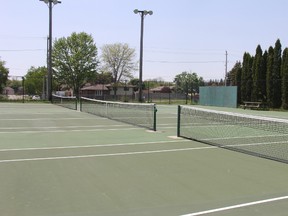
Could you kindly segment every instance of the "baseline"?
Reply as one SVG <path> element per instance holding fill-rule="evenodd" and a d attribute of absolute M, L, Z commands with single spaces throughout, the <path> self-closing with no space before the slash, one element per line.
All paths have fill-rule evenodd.
<path fill-rule="evenodd" d="M 226 207 L 214 209 L 198 212 L 189 214 L 181 215 L 182 216 L 199 216 L 201 215 L 214 213 L 224 211 L 230 210 L 238 208 L 242 208 L 244 207 L 256 205 L 272 202 L 288 199 L 288 196 L 285 196 L 281 197 L 274 198 L 263 200 L 252 202 L 240 204 Z"/>

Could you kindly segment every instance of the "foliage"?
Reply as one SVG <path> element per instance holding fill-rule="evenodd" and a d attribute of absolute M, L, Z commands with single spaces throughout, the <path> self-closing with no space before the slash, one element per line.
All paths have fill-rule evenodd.
<path fill-rule="evenodd" d="M 237 61 L 234 66 L 231 70 L 227 75 L 227 86 L 236 86 L 240 87 L 241 85 L 241 79 L 242 69 L 242 65 L 240 61 Z M 238 103 L 240 103 L 241 97 L 241 88 L 239 88 L 237 92 L 237 97 Z"/>
<path fill-rule="evenodd" d="M 197 77 L 199 76 L 195 73 L 189 73 L 185 71 L 186 72 L 182 72 L 182 73 L 175 76 L 174 81 L 176 85 L 176 91 L 188 94 L 190 93 L 191 95 L 194 93 L 198 93 L 199 91 L 199 86 L 204 85 L 204 81 L 202 77 Z"/>
<path fill-rule="evenodd" d="M 135 49 L 130 48 L 128 44 L 114 43 L 116 44 L 109 44 L 105 45 L 101 48 L 102 52 L 102 56 L 101 57 L 103 66 L 103 70 L 112 74 L 114 83 L 117 83 L 126 79 L 131 79 L 132 77 L 132 72 L 136 70 L 137 68 L 136 64 L 134 60 L 135 56 L 136 56 L 135 51 Z"/>
<path fill-rule="evenodd" d="M 113 82 L 113 77 L 111 73 L 109 72 L 104 72 L 100 73 L 97 73 L 96 76 L 95 80 L 95 84 L 109 84 Z"/>
<path fill-rule="evenodd" d="M 275 44 L 274 51 L 274 56 L 272 72 L 273 89 L 272 94 L 270 99 L 272 102 L 272 107 L 275 108 L 280 108 L 282 103 L 281 102 L 281 64 L 282 58 L 281 56 L 282 52 L 280 40 L 278 39 Z"/>
<path fill-rule="evenodd" d="M 242 101 L 251 101 L 252 85 L 253 82 L 252 77 L 252 68 L 253 60 L 254 58 L 248 53 L 244 53 L 242 66 L 241 83 L 242 81 L 241 90 L 241 97 Z"/>
<path fill-rule="evenodd" d="M 58 39 L 54 42 L 54 47 L 52 55 L 53 62 L 53 66 L 54 74 L 55 78 L 60 85 L 64 85 L 73 89 L 76 95 L 79 96 L 79 91 L 82 86 L 87 82 L 91 80 L 95 80 L 96 71 L 98 63 L 97 56 L 97 48 L 91 35 L 81 32 L 83 33 L 72 33 L 72 35 L 66 38 L 65 37 Z"/>
<path fill-rule="evenodd" d="M 29 95 L 37 95 L 41 96 L 43 92 L 43 90 L 45 86 L 46 81 L 45 77 L 47 73 L 47 69 L 46 67 L 42 67 L 34 68 L 36 67 L 31 67 L 25 76 L 25 93 Z"/>
<path fill-rule="evenodd" d="M 256 49 L 256 52 L 252 66 L 252 74 L 253 86 L 251 94 L 251 100 L 254 101 L 259 101 L 259 100 L 263 101 L 263 100 L 262 96 L 265 95 L 265 92 L 262 92 L 262 88 L 261 87 L 266 84 L 266 79 L 265 81 L 266 75 L 266 71 L 263 71 L 263 53 L 260 45 L 258 45 Z"/>
<path fill-rule="evenodd" d="M 0 95 L 2 92 L 4 87 L 5 87 L 8 80 L 9 69 L 5 67 L 5 61 L 2 61 L 0 58 Z"/>
<path fill-rule="evenodd" d="M 267 58 L 267 62 L 266 81 L 266 86 L 267 102 L 269 106 L 272 106 L 273 100 L 272 102 L 271 98 L 273 87 L 273 79 L 272 74 L 274 58 L 274 50 L 272 46 L 270 46 L 268 52 Z"/>
<path fill-rule="evenodd" d="M 237 61 L 233 68 L 231 70 L 227 75 L 227 85 L 230 86 L 237 86 L 239 79 L 238 81 L 239 77 L 239 73 L 241 75 L 242 66 L 240 61 Z"/>
<path fill-rule="evenodd" d="M 233 68 L 228 74 L 228 85 L 235 85 L 237 82 L 238 90 L 238 102 L 240 103 L 244 101 L 260 101 L 267 102 L 268 107 L 277 109 L 279 108 L 288 109 L 288 53 L 288 48 L 284 48 L 283 54 L 282 52 L 281 43 L 279 39 L 275 43 L 274 47 L 270 46 L 269 49 L 263 52 L 259 44 L 257 47 L 255 56 L 251 56 L 249 53 L 245 52 L 243 56 L 243 63 L 237 62 Z M 235 77 L 237 77 L 237 81 L 235 81 Z"/>
<path fill-rule="evenodd" d="M 288 109 L 288 48 L 285 48 L 283 52 L 282 61 L 281 69 L 282 81 L 282 108 L 284 109 Z"/>

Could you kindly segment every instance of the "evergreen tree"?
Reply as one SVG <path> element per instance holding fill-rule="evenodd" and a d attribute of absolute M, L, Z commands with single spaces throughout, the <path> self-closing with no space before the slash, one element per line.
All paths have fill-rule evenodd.
<path fill-rule="evenodd" d="M 250 54 L 245 52 L 243 58 L 242 70 L 241 79 L 241 101 L 251 101 L 251 91 L 253 82 L 252 81 L 252 70 L 253 58 Z"/>
<path fill-rule="evenodd" d="M 267 89 L 266 85 L 267 81 L 267 63 L 268 53 L 266 49 L 262 57 L 261 76 L 261 80 L 260 85 L 259 83 L 261 89 L 262 95 L 262 101 L 267 102 Z"/>
<path fill-rule="evenodd" d="M 282 81 L 282 108 L 284 109 L 288 109 L 288 48 L 285 48 L 283 52 L 282 61 L 281 69 Z"/>
<path fill-rule="evenodd" d="M 238 103 L 240 103 L 241 95 L 241 79 L 242 67 L 241 62 L 237 61 L 233 68 L 228 72 L 227 77 L 227 85 L 230 86 L 236 86 L 238 87 L 237 96 Z"/>
<path fill-rule="evenodd" d="M 273 47 L 270 46 L 268 51 L 267 60 L 267 65 L 266 70 L 267 68 L 266 77 L 266 87 L 267 101 L 269 106 L 272 107 L 272 103 L 273 103 L 272 99 L 273 91 L 272 72 L 274 59 L 274 51 Z"/>
<path fill-rule="evenodd" d="M 281 85 L 282 87 L 281 78 L 281 55 L 282 53 L 280 40 L 278 39 L 275 44 L 274 51 L 274 56 L 272 72 L 272 81 L 273 85 L 272 87 L 273 89 L 271 97 L 272 101 L 272 107 L 275 108 L 280 108 L 282 104 L 281 97 Z"/>
<path fill-rule="evenodd" d="M 227 77 L 227 85 L 230 86 L 237 86 L 238 84 L 238 78 L 240 74 L 241 76 L 241 72 L 242 68 L 241 62 L 237 61 L 234 66 L 231 70 L 231 71 L 228 72 Z"/>
<path fill-rule="evenodd" d="M 253 62 L 252 69 L 252 75 L 253 85 L 251 97 L 251 100 L 254 101 L 262 100 L 262 91 L 260 83 L 262 82 L 262 61 L 263 63 L 262 56 L 262 50 L 260 45 L 258 45 L 256 49 L 256 54 Z"/>

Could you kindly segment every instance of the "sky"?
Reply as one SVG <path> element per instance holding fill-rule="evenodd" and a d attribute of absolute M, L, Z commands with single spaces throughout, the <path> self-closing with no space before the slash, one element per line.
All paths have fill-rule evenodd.
<path fill-rule="evenodd" d="M 70 36 L 74 32 L 78 33 L 85 32 L 92 36 L 98 49 L 98 57 L 101 57 L 101 47 L 106 44 L 125 43 L 135 50 L 137 55 L 135 61 L 139 61 L 140 39 L 140 26 L 141 22 L 140 15 L 133 14 L 134 9 L 153 11 L 153 16 L 147 15 L 144 20 L 143 79 L 159 79 L 172 82 L 176 75 L 185 71 L 190 72 L 195 72 L 205 80 L 225 78 L 226 54 L 227 50 L 227 71 L 231 70 L 237 61 L 241 61 L 245 51 L 254 56 L 257 45 L 261 45 L 263 50 L 267 50 L 270 46 L 274 46 L 277 39 L 281 41 L 282 49 L 288 47 L 287 11 L 288 5 L 288 0 L 176 0 L 66 0 L 62 0 L 62 3 L 53 6 L 53 39 Z M 6 62 L 5 67 L 9 68 L 9 76 L 24 76 L 31 67 L 46 66 L 47 52 L 47 41 L 49 21 L 49 11 L 46 4 L 37 0 L 16 0 L 12 1 L 0 0 L 1 4 L 0 59 Z M 140 72 L 136 71 L 132 74 L 137 78 Z"/>

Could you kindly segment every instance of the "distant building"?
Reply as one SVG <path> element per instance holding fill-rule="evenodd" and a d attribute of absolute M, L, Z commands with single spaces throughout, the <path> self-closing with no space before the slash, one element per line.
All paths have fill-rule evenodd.
<path fill-rule="evenodd" d="M 3 90 L 3 93 L 1 94 L 6 95 L 15 95 L 15 92 L 13 88 L 9 87 L 5 87 Z"/>
<path fill-rule="evenodd" d="M 119 84 L 116 88 L 113 84 L 97 84 L 95 85 L 89 85 L 85 86 L 82 88 L 80 93 L 82 97 L 84 97 L 96 99 L 103 99 L 101 100 L 109 99 L 107 100 L 113 99 L 130 98 L 131 100 L 134 96 L 134 92 L 135 86 L 129 85 L 123 85 Z"/>
<path fill-rule="evenodd" d="M 81 96 L 89 98 L 100 98 L 106 95 L 108 95 L 110 94 L 110 90 L 106 87 L 107 86 L 102 84 L 99 84 L 95 85 L 88 86 L 81 88 Z"/>
<path fill-rule="evenodd" d="M 161 86 L 154 88 L 150 89 L 150 92 L 153 93 L 172 93 L 172 91 L 171 87 L 167 86 Z"/>

